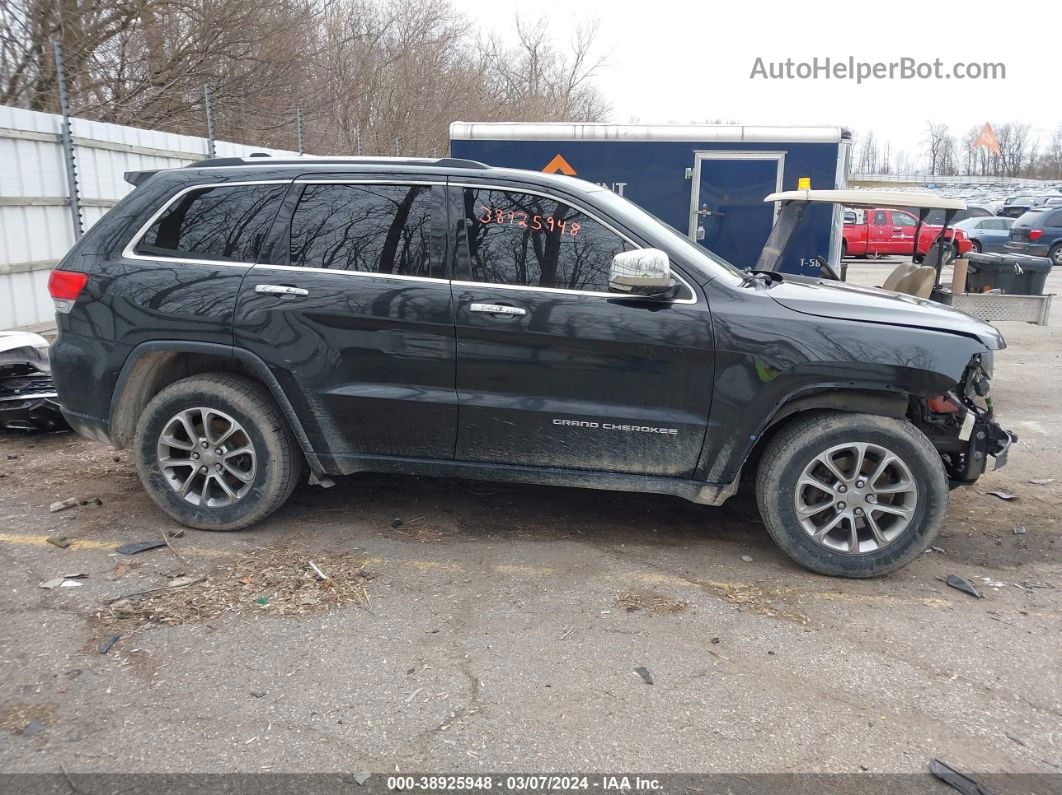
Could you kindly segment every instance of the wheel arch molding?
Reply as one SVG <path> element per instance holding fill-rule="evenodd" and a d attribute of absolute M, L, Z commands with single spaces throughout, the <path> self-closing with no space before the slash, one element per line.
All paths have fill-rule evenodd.
<path fill-rule="evenodd" d="M 320 477 L 327 472 L 319 454 L 310 441 L 310 434 L 318 435 L 315 420 L 311 417 L 305 420 L 295 409 L 290 398 L 273 371 L 260 357 L 246 350 L 225 344 L 182 340 L 155 340 L 142 343 L 131 351 L 121 369 L 111 398 L 110 415 L 111 442 L 121 450 L 131 444 L 139 416 L 152 397 L 169 384 L 185 377 L 211 371 L 238 372 L 256 380 L 265 387 L 280 410 L 314 474 Z"/>

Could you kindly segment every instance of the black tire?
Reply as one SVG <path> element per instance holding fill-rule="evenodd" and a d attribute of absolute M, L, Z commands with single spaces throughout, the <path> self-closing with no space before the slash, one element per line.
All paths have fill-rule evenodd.
<path fill-rule="evenodd" d="M 982 253 L 982 245 L 979 240 L 972 240 L 972 249 L 974 253 Z"/>
<path fill-rule="evenodd" d="M 1052 246 L 1048 253 L 1048 258 L 1051 260 L 1052 266 L 1062 266 L 1062 244 L 1057 244 Z"/>
<path fill-rule="evenodd" d="M 924 434 L 905 420 L 865 414 L 822 412 L 795 417 L 771 440 L 761 459 L 756 486 L 758 507 L 769 533 L 778 546 L 798 564 L 818 574 L 856 578 L 876 577 L 895 571 L 913 560 L 928 547 L 944 522 L 949 498 L 948 480 L 940 456 Z M 913 480 L 914 508 L 907 525 L 891 542 L 873 550 L 851 554 L 833 549 L 814 540 L 797 515 L 797 482 L 816 457 L 835 446 L 858 442 L 879 445 L 897 456 L 909 470 Z M 870 533 L 863 518 L 864 525 L 861 533 Z"/>
<path fill-rule="evenodd" d="M 211 373 L 185 378 L 166 387 L 149 402 L 138 420 L 134 443 L 137 469 L 144 487 L 157 505 L 168 515 L 183 525 L 202 530 L 230 531 L 248 527 L 272 513 L 287 500 L 295 486 L 302 468 L 301 453 L 286 423 L 265 389 L 255 381 L 241 376 Z M 195 505 L 179 494 L 160 466 L 159 445 L 163 433 L 179 413 L 201 409 L 222 413 L 239 423 L 241 438 L 247 440 L 254 453 L 241 460 L 254 462 L 247 465 L 244 484 L 230 477 L 229 481 L 246 490 L 229 505 Z M 208 504 L 215 494 L 219 502 L 228 499 L 217 481 L 202 488 Z M 177 483 L 188 472 L 190 481 L 194 476 L 195 466 L 178 467 L 169 471 L 181 474 L 171 482 Z M 200 455 L 193 439 L 189 454 Z M 199 475 L 199 483 L 210 479 Z"/>
<path fill-rule="evenodd" d="M 842 239 L 842 243 L 841 254 L 842 258 L 847 258 L 848 256 L 847 242 Z"/>

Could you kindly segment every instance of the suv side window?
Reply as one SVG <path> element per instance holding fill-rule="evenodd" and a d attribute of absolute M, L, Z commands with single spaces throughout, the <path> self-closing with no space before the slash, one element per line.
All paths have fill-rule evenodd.
<path fill-rule="evenodd" d="M 289 184 L 280 184 L 213 186 L 189 191 L 176 199 L 145 233 L 135 247 L 136 253 L 147 256 L 254 263 L 261 243 L 276 214 Z"/>
<path fill-rule="evenodd" d="M 508 285 L 546 287 L 609 293 L 608 276 L 614 254 L 635 248 L 609 229 L 580 211 L 558 200 L 521 192 L 481 188 L 465 188 L 464 193 L 465 215 L 472 276 L 472 281 Z"/>
<path fill-rule="evenodd" d="M 296 266 L 423 277 L 432 276 L 430 251 L 432 207 L 431 186 L 422 185 L 331 184 L 306 184 L 293 214 L 290 229 L 290 264 Z"/>
<path fill-rule="evenodd" d="M 887 218 L 885 210 L 876 210 L 874 214 L 873 225 L 883 225 L 887 224 Z"/>

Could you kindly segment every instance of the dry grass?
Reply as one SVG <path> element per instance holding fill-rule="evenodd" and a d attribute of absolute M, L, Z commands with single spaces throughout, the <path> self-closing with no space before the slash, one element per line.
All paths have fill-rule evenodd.
<path fill-rule="evenodd" d="M 397 527 L 389 527 L 379 532 L 385 537 L 405 541 L 420 543 L 434 543 L 445 539 L 445 534 L 437 529 L 408 522 Z"/>
<path fill-rule="evenodd" d="M 345 605 L 367 605 L 369 600 L 366 584 L 370 578 L 364 570 L 364 559 L 349 552 L 308 553 L 301 546 L 285 549 L 259 549 L 236 563 L 222 566 L 206 576 L 178 578 L 176 585 L 125 597 L 108 605 L 98 616 L 104 623 L 113 626 L 173 625 L 214 619 L 224 614 L 259 612 L 271 615 L 297 615 L 324 611 Z M 311 559 L 327 578 L 322 580 L 310 565 Z"/>
<path fill-rule="evenodd" d="M 9 703 L 0 706 L 0 727 L 13 734 L 21 733 L 30 721 L 36 720 L 47 726 L 53 725 L 57 717 L 57 706 L 52 703 Z"/>
<path fill-rule="evenodd" d="M 643 610 L 652 615 L 673 615 L 685 611 L 690 603 L 686 600 L 673 598 L 648 590 L 628 590 L 618 594 L 615 603 L 617 607 L 621 607 L 631 612 L 639 610 Z"/>

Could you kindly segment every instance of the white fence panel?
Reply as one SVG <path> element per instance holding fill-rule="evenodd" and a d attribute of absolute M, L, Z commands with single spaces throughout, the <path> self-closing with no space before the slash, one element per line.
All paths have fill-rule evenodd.
<path fill-rule="evenodd" d="M 0 329 L 45 325 L 53 321 L 53 311 L 46 287 L 49 272 L 75 242 L 60 134 L 62 116 L 0 105 Z M 83 226 L 86 230 L 133 188 L 123 178 L 124 172 L 179 167 L 207 157 L 207 139 L 79 119 L 71 119 Z M 217 141 L 214 146 L 217 157 L 243 156 L 255 151 L 288 156 L 295 152 Z"/>

